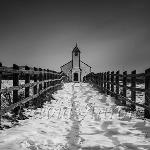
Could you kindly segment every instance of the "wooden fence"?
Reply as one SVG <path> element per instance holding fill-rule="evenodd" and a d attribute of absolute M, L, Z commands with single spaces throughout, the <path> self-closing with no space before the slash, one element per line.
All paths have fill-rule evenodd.
<path fill-rule="evenodd" d="M 97 85 L 103 92 L 116 98 L 117 101 L 118 99 L 119 104 L 126 106 L 127 104 L 127 102 L 131 104 L 130 107 L 132 111 L 135 111 L 137 106 L 144 108 L 144 117 L 150 119 L 150 69 L 146 69 L 144 73 L 136 74 L 136 70 L 132 71 L 131 74 L 127 74 L 127 71 L 125 71 L 121 74 L 119 71 L 115 72 L 114 71 L 110 72 L 111 71 L 100 73 L 96 73 L 98 74 L 91 73 L 84 77 L 84 81 L 87 82 L 91 82 Z M 137 102 L 136 99 L 136 93 L 139 92 L 144 93 L 145 99 L 144 103 L 142 104 Z M 127 97 L 127 90 L 130 90 L 131 93 L 130 98 Z M 139 84 L 143 84 L 144 86 L 144 88 L 138 87 Z"/>
<path fill-rule="evenodd" d="M 42 94 L 50 89 L 58 86 L 61 85 L 62 81 L 68 81 L 68 77 L 63 73 L 61 72 L 59 73 L 54 71 L 48 70 L 50 69 L 33 68 L 26 66 L 19 66 L 15 64 L 14 63 L 13 67 L 8 67 L 2 66 L 1 62 L 0 65 L 0 119 L 5 113 L 10 111 L 13 110 L 16 114 L 18 110 L 17 108 L 22 105 L 25 104 L 27 108 L 28 106 L 30 101 L 36 98 Z M 11 105 L 4 107 L 2 107 L 2 94 L 11 93 L 12 91 L 12 101 Z M 11 87 L 2 89 L 2 81 L 4 80 L 8 80 L 8 79 L 13 81 L 13 86 Z M 20 100 L 19 97 L 19 90 L 24 90 L 24 99 Z M 25 84 L 20 85 L 19 82 L 19 80 L 24 80 L 25 82 Z M 31 87 L 33 89 L 33 93 L 31 96 L 30 91 Z M 31 84 L 31 80 L 33 81 Z"/>

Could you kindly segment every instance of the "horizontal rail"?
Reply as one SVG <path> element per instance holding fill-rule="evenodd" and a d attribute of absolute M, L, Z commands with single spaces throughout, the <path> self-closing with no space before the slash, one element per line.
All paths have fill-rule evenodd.
<path fill-rule="evenodd" d="M 134 70 L 130 73 L 132 74 L 127 74 L 127 71 L 124 71 L 121 75 L 119 71 L 118 71 L 115 73 L 114 71 L 110 72 L 111 71 L 100 73 L 96 73 L 98 74 L 91 73 L 85 76 L 84 79 L 85 81 L 89 81 L 99 86 L 101 90 L 108 94 L 108 95 L 115 96 L 116 100 L 119 98 L 121 98 L 120 104 L 124 106 L 126 106 L 126 101 L 130 102 L 131 104 L 131 110 L 135 112 L 136 108 L 135 106 L 143 107 L 144 109 L 144 117 L 150 119 L 150 68 L 148 69 L 146 69 L 144 73 L 142 73 L 136 74 L 136 70 Z M 144 104 L 137 103 L 136 100 L 137 96 L 136 92 L 142 92 L 143 95 L 145 100 L 143 102 Z M 131 91 L 130 98 L 131 96 L 131 101 L 127 96 L 127 90 L 129 90 Z M 143 84 L 144 84 L 144 87 L 140 87 L 136 85 Z M 130 83 L 130 85 L 127 84 Z"/>
<path fill-rule="evenodd" d="M 1 116 L 8 112 L 21 105 L 24 104 L 29 101 L 36 98 L 43 93 L 50 89 L 58 86 L 62 84 L 56 84 L 55 86 L 51 86 L 45 89 L 44 89 L 37 94 L 34 95 L 26 98 L 21 101 L 17 102 L 18 103 L 13 104 L 6 108 L 1 110 L 0 112 L 0 116 Z"/>
<path fill-rule="evenodd" d="M 27 87 L 33 87 L 37 85 L 52 81 L 52 82 L 61 80 L 61 78 L 59 79 L 55 79 L 51 80 L 53 79 L 41 81 L 39 82 L 40 81 L 37 82 L 24 84 L 17 86 L 15 86 L 3 89 L 0 90 L 0 94 L 2 94 L 8 92 L 12 92 L 14 90 L 20 90 Z"/>
<path fill-rule="evenodd" d="M 2 66 L 2 63 L 0 63 L 0 127 L 1 125 L 1 116 L 10 111 L 11 110 L 13 110 L 13 112 L 16 116 L 17 115 L 19 114 L 19 110 L 17 107 L 22 105 L 25 104 L 25 107 L 28 108 L 29 106 L 29 101 L 36 98 L 42 94 L 43 93 L 52 88 L 54 88 L 62 84 L 62 81 L 68 81 L 68 76 L 66 75 L 62 72 L 58 72 L 52 71 L 48 69 L 36 68 L 35 67 L 33 68 L 26 66 L 19 66 L 15 64 L 13 64 L 13 67 L 8 67 Z M 2 104 L 1 95 L 7 93 L 9 93 L 12 92 L 12 100 L 11 104 L 6 105 L 6 107 L 2 107 Z M 6 79 L 14 81 L 13 82 L 13 86 L 7 88 L 1 89 L 2 82 L 1 81 Z M 20 90 L 23 89 L 24 91 L 24 96 L 23 100 L 20 100 L 19 94 L 19 90 Z M 24 80 L 25 84 L 23 84 L 19 85 L 19 80 Z M 31 97 L 30 94 L 30 88 L 34 89 L 33 90 L 33 93 Z M 11 96 L 9 94 L 9 100 L 7 101 L 11 100 Z M 30 83 L 32 79 L 33 83 Z M 4 104 L 6 103 L 4 102 L 3 102 Z"/>
<path fill-rule="evenodd" d="M 111 91 L 112 90 L 108 90 L 107 88 L 103 88 L 108 91 L 109 91 L 109 92 L 114 94 L 120 97 L 121 99 L 122 97 L 124 101 L 125 100 L 131 103 L 140 107 L 142 107 L 150 111 L 150 107 L 146 106 L 147 105 L 137 103 L 129 99 L 128 98 L 116 93 Z M 90 82 L 93 82 L 91 79 Z M 98 86 L 99 86 L 99 85 L 98 84 Z"/>
<path fill-rule="evenodd" d="M 147 106 L 143 104 L 140 104 L 129 99 L 128 98 L 114 92 L 112 92 L 112 91 L 105 88 L 105 90 L 107 90 L 112 93 L 120 97 L 121 98 L 123 99 L 121 100 L 125 100 L 135 105 L 146 109 L 150 111 L 150 107 Z"/>
<path fill-rule="evenodd" d="M 143 92 L 147 91 L 145 89 L 141 88 L 137 88 L 126 86 L 119 84 L 114 83 L 105 81 L 107 83 L 118 86 L 128 89 L 135 91 Z M 101 82 L 100 80 L 99 82 Z M 102 81 L 102 83 L 103 83 L 103 82 Z"/>

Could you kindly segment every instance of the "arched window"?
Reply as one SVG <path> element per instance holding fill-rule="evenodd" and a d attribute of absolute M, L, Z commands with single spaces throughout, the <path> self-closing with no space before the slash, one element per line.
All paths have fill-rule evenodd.
<path fill-rule="evenodd" d="M 76 56 L 78 56 L 78 52 L 76 50 L 75 55 Z"/>

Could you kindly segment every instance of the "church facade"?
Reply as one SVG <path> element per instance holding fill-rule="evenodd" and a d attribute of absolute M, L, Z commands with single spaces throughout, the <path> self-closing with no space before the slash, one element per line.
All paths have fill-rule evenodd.
<path fill-rule="evenodd" d="M 81 82 L 83 81 L 83 77 L 90 73 L 91 71 L 91 67 L 85 63 L 80 60 L 80 53 L 81 53 L 77 45 L 76 43 L 76 45 L 73 49 L 72 54 L 72 60 L 60 67 L 62 72 L 64 72 L 69 78 L 72 82 Z"/>

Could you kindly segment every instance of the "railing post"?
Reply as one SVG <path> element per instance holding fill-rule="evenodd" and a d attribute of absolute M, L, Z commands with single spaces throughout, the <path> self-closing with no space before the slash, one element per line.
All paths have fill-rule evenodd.
<path fill-rule="evenodd" d="M 31 74 L 27 73 L 25 75 L 25 84 L 29 84 L 30 82 L 30 75 Z M 25 87 L 25 98 L 28 98 L 29 97 L 29 93 L 30 87 Z M 25 70 L 28 71 L 31 69 L 27 66 L 25 66 Z M 29 107 L 29 102 L 26 102 L 25 105 L 26 108 Z"/>
<path fill-rule="evenodd" d="M 101 84 L 101 75 L 103 74 L 99 73 L 99 77 L 98 80 L 100 91 L 102 89 Z"/>
<path fill-rule="evenodd" d="M 97 86 L 98 84 L 98 74 L 95 74 L 95 82 Z"/>
<path fill-rule="evenodd" d="M 41 82 L 43 78 L 42 71 L 42 70 L 43 69 L 39 68 L 40 73 L 39 74 L 39 82 Z M 42 83 L 40 83 L 39 86 L 39 94 L 42 89 Z"/>
<path fill-rule="evenodd" d="M 38 76 L 36 72 L 37 70 L 38 72 L 38 69 L 34 67 L 34 83 L 38 82 L 37 81 L 37 76 Z M 33 95 L 36 95 L 37 93 L 37 85 L 35 85 L 33 89 Z"/>
<path fill-rule="evenodd" d="M 99 82 L 100 83 L 99 81 L 100 77 L 100 76 L 99 72 L 97 75 L 97 85 L 100 86 Z"/>
<path fill-rule="evenodd" d="M 114 96 L 114 71 L 112 71 L 111 74 L 111 96 Z"/>
<path fill-rule="evenodd" d="M 51 84 L 53 87 L 52 86 L 52 90 L 54 93 L 54 89 L 55 81 L 52 81 Z M 55 78 L 53 73 L 52 76 L 52 80 L 56 79 Z"/>
<path fill-rule="evenodd" d="M 56 74 L 56 79 L 58 79 L 58 74 Z M 58 84 L 59 81 L 57 80 L 56 84 Z M 65 80 L 66 80 L 66 79 L 65 78 Z"/>
<path fill-rule="evenodd" d="M 13 71 L 14 69 L 13 76 L 13 86 L 19 86 L 19 73 L 15 71 L 18 71 L 19 70 L 19 66 L 15 64 L 13 64 Z M 13 102 L 14 104 L 18 102 L 19 101 L 18 94 L 18 90 L 13 90 Z M 19 110 L 17 106 L 14 110 L 15 115 L 19 114 L 18 113 L 18 109 Z"/>
<path fill-rule="evenodd" d="M 109 84 L 110 80 L 110 72 L 108 70 L 107 75 L 107 95 L 111 94 L 110 93 L 110 82 Z"/>
<path fill-rule="evenodd" d="M 127 71 L 124 71 L 123 74 L 123 96 L 126 97 L 127 90 L 126 85 L 127 87 Z M 122 103 L 125 107 L 126 104 L 126 101 L 124 100 L 123 99 Z"/>
<path fill-rule="evenodd" d="M 106 71 L 104 74 L 104 91 L 106 94 Z"/>
<path fill-rule="evenodd" d="M 150 68 L 146 70 L 145 71 L 145 105 L 150 107 Z M 145 109 L 144 112 L 144 117 L 148 119 L 150 119 L 150 110 Z"/>
<path fill-rule="evenodd" d="M 102 73 L 99 73 L 99 86 L 101 91 L 102 91 L 102 87 L 101 84 L 102 86 L 101 81 L 102 77 Z"/>
<path fill-rule="evenodd" d="M 116 81 L 115 85 L 116 83 L 116 97 L 115 95 L 116 100 L 118 100 L 119 90 L 119 71 L 117 71 L 116 74 L 115 83 Z"/>
<path fill-rule="evenodd" d="M 135 88 L 133 89 L 131 89 L 131 100 L 134 102 L 136 102 L 136 90 L 135 92 L 136 84 L 136 70 L 135 70 L 130 73 L 132 74 L 131 81 L 131 88 Z M 136 110 L 136 106 L 133 104 L 131 104 L 131 110 L 134 111 Z"/>
<path fill-rule="evenodd" d="M 34 83 L 37 83 L 38 79 L 38 70 L 35 66 L 34 68 L 34 76 L 33 77 Z M 36 85 L 38 84 L 34 85 L 33 90 L 33 95 L 36 95 L 38 92 L 38 85 Z M 33 98 L 33 103 L 32 103 L 36 108 L 37 106 L 37 104 L 38 102 L 36 97 L 34 100 Z"/>
<path fill-rule="evenodd" d="M 48 70 L 48 76 L 49 80 L 51 80 L 50 70 Z M 50 81 L 48 83 L 50 88 L 51 84 L 50 83 L 52 82 Z"/>
<path fill-rule="evenodd" d="M 44 89 L 46 89 L 46 80 L 45 82 L 46 78 L 46 70 L 44 68 Z"/>
<path fill-rule="evenodd" d="M 96 83 L 98 87 L 99 85 L 99 73 L 97 73 L 96 76 L 96 80 L 97 82 Z"/>
<path fill-rule="evenodd" d="M 49 69 L 47 69 L 47 80 L 49 80 L 49 73 Z M 49 87 L 49 81 L 47 83 L 47 87 Z"/>
<path fill-rule="evenodd" d="M 2 71 L 0 71 L 0 89 L 1 91 L 2 79 Z M 0 113 L 1 111 L 1 92 L 0 94 Z M 1 128 L 1 113 L 0 115 L 0 130 Z M 0 63 L 0 67 L 2 67 L 2 63 Z"/>
<path fill-rule="evenodd" d="M 98 74 L 95 74 L 95 83 L 97 86 L 98 82 L 97 83 L 98 79 L 97 81 L 98 77 Z"/>
<path fill-rule="evenodd" d="M 103 87 L 104 83 L 104 74 L 102 73 L 101 79 L 101 83 L 102 91 L 104 91 L 104 85 Z"/>

